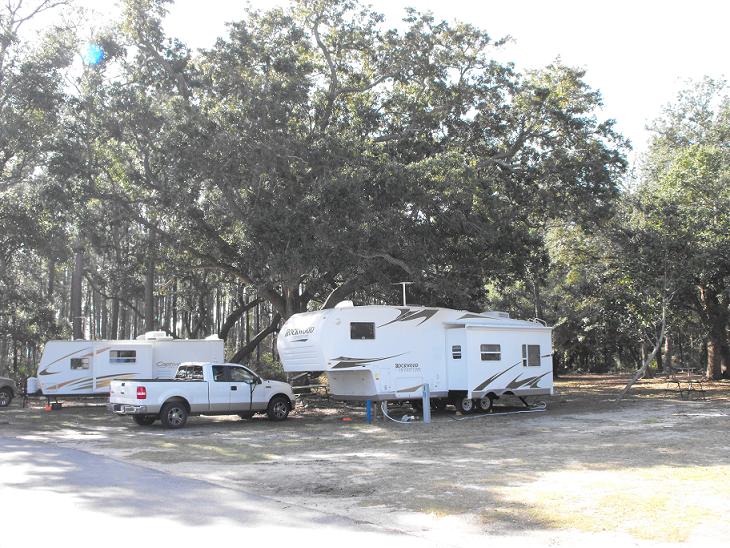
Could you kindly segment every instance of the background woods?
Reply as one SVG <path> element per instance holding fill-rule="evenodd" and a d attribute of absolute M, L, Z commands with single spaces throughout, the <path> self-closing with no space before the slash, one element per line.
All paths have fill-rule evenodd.
<path fill-rule="evenodd" d="M 443 22 L 411 9 L 401 22 L 389 22 L 354 0 L 297 0 L 285 9 L 244 13 L 209 50 L 192 51 L 162 30 L 166 1 L 125 0 L 122 18 L 109 28 L 89 30 L 70 23 L 48 28 L 36 39 L 23 28 L 46 10 L 66 11 L 66 2 L 10 0 L 0 18 L 0 374 L 32 374 L 43 342 L 51 338 L 131 338 L 147 330 L 164 329 L 174 336 L 196 338 L 217 334 L 226 341 L 227 357 L 260 366 L 276 362 L 274 339 L 282 318 L 350 298 L 358 302 L 400 302 L 396 281 L 412 280 L 410 302 L 473 309 L 501 309 L 554 324 L 556 361 L 561 368 L 602 372 L 618 368 L 635 369 L 654 345 L 664 304 L 667 335 L 656 357 L 656 368 L 696 366 L 715 379 L 730 371 L 730 101 L 725 83 L 707 79 L 683 93 L 655 124 L 649 151 L 635 175 L 627 174 L 627 143 L 599 113 L 600 94 L 586 85 L 583 72 L 557 63 L 525 74 L 492 55 L 503 42 L 468 24 Z"/>

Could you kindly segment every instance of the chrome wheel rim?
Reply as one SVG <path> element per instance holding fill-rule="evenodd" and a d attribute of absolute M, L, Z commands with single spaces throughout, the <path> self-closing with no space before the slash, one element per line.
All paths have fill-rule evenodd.
<path fill-rule="evenodd" d="M 473 408 L 473 401 L 469 398 L 464 398 L 461 403 L 461 409 L 466 412 L 471 411 Z"/>
<path fill-rule="evenodd" d="M 279 419 L 286 417 L 288 411 L 288 407 L 286 403 L 282 401 L 277 401 L 273 406 L 272 410 L 275 417 Z"/>
<path fill-rule="evenodd" d="M 183 423 L 183 419 L 184 413 L 180 408 L 173 408 L 168 411 L 167 417 L 169 424 L 175 426 L 179 426 Z"/>
<path fill-rule="evenodd" d="M 485 398 L 481 398 L 479 403 L 481 410 L 486 411 L 490 409 L 492 404 L 491 399 L 484 397 Z"/>
<path fill-rule="evenodd" d="M 4 407 L 8 405 L 9 403 L 9 398 L 7 394 L 7 392 L 3 391 L 1 392 L 0 393 L 0 407 Z"/>

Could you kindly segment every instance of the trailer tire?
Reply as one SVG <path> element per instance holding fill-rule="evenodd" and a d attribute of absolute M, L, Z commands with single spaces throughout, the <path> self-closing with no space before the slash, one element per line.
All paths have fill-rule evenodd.
<path fill-rule="evenodd" d="M 156 418 L 154 415 L 133 415 L 132 417 L 134 422 L 140 426 L 150 426 L 155 422 Z"/>
<path fill-rule="evenodd" d="M 493 404 L 493 400 L 489 395 L 485 395 L 477 401 L 477 406 L 480 412 L 487 412 L 491 411 Z"/>
<path fill-rule="evenodd" d="M 454 404 L 457 410 L 463 414 L 468 414 L 474 411 L 475 405 L 474 400 L 468 397 L 459 398 L 455 400 Z"/>
<path fill-rule="evenodd" d="M 267 409 L 267 415 L 270 420 L 275 421 L 282 421 L 287 418 L 291 407 L 289 400 L 285 395 L 275 395 L 269 402 Z"/>
<path fill-rule="evenodd" d="M 0 407 L 5 407 L 9 406 L 13 398 L 13 395 L 11 390 L 7 388 L 2 388 L 0 391 Z"/>
<path fill-rule="evenodd" d="M 160 419 L 162 423 L 166 428 L 175 429 L 183 427 L 186 424 L 188 416 L 188 412 L 185 403 L 181 400 L 172 400 L 163 405 L 160 412 Z"/>

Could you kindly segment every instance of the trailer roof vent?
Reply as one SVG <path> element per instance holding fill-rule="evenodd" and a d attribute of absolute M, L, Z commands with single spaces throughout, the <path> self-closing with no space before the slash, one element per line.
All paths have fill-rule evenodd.
<path fill-rule="evenodd" d="M 505 318 L 510 318 L 510 316 L 508 312 L 501 311 L 497 311 L 487 310 L 489 311 L 485 311 L 481 314 L 487 315 L 492 317 Z"/>
<path fill-rule="evenodd" d="M 172 340 L 172 337 L 168 335 L 165 331 L 150 331 L 143 334 L 144 335 L 140 335 L 135 339 L 140 340 Z"/>
<path fill-rule="evenodd" d="M 336 304 L 335 307 L 336 309 L 345 308 L 350 308 L 354 307 L 354 305 L 353 301 L 349 300 L 345 300 Z"/>

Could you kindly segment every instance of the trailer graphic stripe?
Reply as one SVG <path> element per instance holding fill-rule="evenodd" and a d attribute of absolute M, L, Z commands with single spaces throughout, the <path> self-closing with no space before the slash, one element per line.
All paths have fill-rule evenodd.
<path fill-rule="evenodd" d="M 423 318 L 421 322 L 416 325 L 422 324 L 433 316 L 438 312 L 438 309 L 429 309 L 414 311 L 408 308 L 397 308 L 400 312 L 398 316 L 391 321 L 377 327 L 383 327 L 396 322 L 403 322 Z"/>
<path fill-rule="evenodd" d="M 47 372 L 48 369 L 53 365 L 58 362 L 75 354 L 91 349 L 93 347 L 88 347 L 78 350 L 74 351 L 57 359 L 49 364 L 43 371 L 39 371 L 39 376 L 44 375 L 52 375 L 60 372 Z"/>
<path fill-rule="evenodd" d="M 540 379 L 552 371 L 547 372 L 542 374 L 542 375 L 520 379 L 521 374 L 512 381 L 507 385 L 507 389 L 519 388 L 528 384 L 530 388 L 536 388 L 538 384 Z"/>
<path fill-rule="evenodd" d="M 332 369 L 341 369 L 353 367 L 364 367 L 365 364 L 385 360 L 404 355 L 405 353 L 395 355 L 376 358 L 356 358 L 340 356 L 340 357 L 333 359 L 339 362 L 330 368 Z"/>
<path fill-rule="evenodd" d="M 515 367 L 521 363 L 521 361 L 516 363 L 512 366 L 494 375 L 487 379 L 479 385 L 475 387 L 473 391 L 480 391 L 485 388 L 495 380 L 502 375 Z"/>

